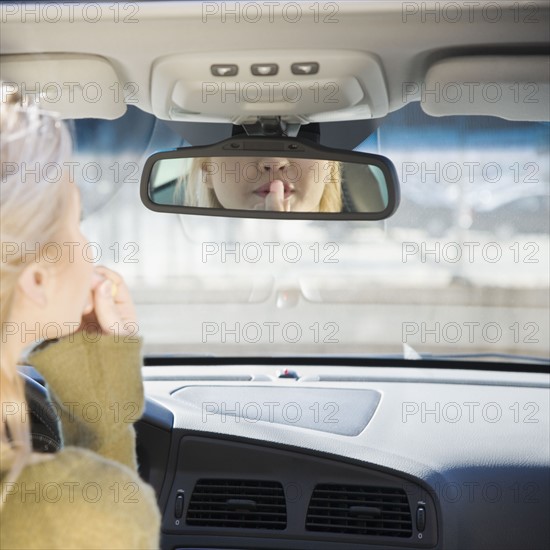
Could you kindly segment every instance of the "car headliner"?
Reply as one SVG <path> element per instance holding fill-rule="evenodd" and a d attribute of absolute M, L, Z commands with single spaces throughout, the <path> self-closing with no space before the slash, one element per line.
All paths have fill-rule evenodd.
<path fill-rule="evenodd" d="M 25 5 L 3 5 L 1 42 L 2 79 L 33 85 L 36 81 L 77 82 L 84 76 L 112 83 L 115 79 L 120 92 L 136 106 L 161 118 L 184 121 L 241 123 L 248 117 L 268 112 L 306 123 L 315 117 L 298 109 L 312 108 L 311 104 L 239 105 L 210 98 L 201 113 L 172 108 L 178 82 L 187 96 L 205 82 L 205 74 L 211 81 L 210 64 L 238 58 L 241 62 L 295 59 L 300 61 L 312 54 L 323 60 L 319 78 L 324 82 L 334 80 L 342 93 L 339 105 L 321 101 L 314 109 L 317 116 L 329 113 L 321 122 L 377 118 L 402 107 L 407 102 L 420 100 L 423 108 L 435 115 L 482 113 L 517 119 L 544 120 L 548 115 L 548 52 L 550 4 L 539 0 L 515 8 L 494 2 L 452 2 L 454 9 L 438 2 L 402 2 L 380 1 L 324 3 L 300 2 L 299 19 L 294 22 L 278 8 L 254 21 L 244 13 L 231 14 L 225 3 L 205 2 L 138 2 L 133 14 L 121 10 L 115 21 L 115 11 L 103 3 L 100 17 L 94 19 L 76 4 L 59 12 L 26 12 Z M 538 87 L 537 101 L 510 116 L 518 106 L 512 95 L 486 107 L 475 100 L 455 105 L 434 100 L 425 88 L 433 79 L 453 78 L 455 82 L 483 81 L 483 74 L 492 71 L 491 81 L 502 72 L 501 84 L 532 82 Z M 124 100 L 108 92 L 96 104 L 61 101 L 54 106 L 67 118 L 116 118 L 125 112 Z M 244 70 L 231 83 L 260 82 L 263 77 L 253 77 Z M 350 97 L 358 81 L 362 89 L 357 97 Z M 165 63 L 176 62 L 176 72 Z"/>

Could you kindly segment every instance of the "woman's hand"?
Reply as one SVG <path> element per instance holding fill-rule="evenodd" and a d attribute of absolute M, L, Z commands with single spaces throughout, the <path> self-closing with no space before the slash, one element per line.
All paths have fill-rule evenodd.
<path fill-rule="evenodd" d="M 103 266 L 97 266 L 94 270 L 91 292 L 90 302 L 84 313 L 79 330 L 100 330 L 103 334 L 132 335 L 137 334 L 137 319 L 134 305 L 127 286 L 121 275 Z"/>
<path fill-rule="evenodd" d="M 275 180 L 271 182 L 269 193 L 265 196 L 265 207 L 262 203 L 256 207 L 256 209 L 269 211 L 284 212 L 290 212 L 290 197 L 286 199 L 284 197 L 284 183 L 280 180 Z"/>

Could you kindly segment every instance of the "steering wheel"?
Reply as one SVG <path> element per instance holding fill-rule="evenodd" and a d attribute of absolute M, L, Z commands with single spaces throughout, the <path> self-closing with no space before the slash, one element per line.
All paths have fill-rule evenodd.
<path fill-rule="evenodd" d="M 48 392 L 45 387 L 29 376 L 21 372 L 18 372 L 24 382 L 25 394 L 31 421 L 31 433 L 33 452 L 52 453 L 59 451 L 62 446 L 62 441 L 59 422 L 58 415 L 49 398 Z"/>

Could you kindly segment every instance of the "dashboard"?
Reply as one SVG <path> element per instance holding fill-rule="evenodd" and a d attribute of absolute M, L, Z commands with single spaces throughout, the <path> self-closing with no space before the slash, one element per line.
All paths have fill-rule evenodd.
<path fill-rule="evenodd" d="M 550 446 L 549 437 L 550 387 L 548 374 L 541 372 L 511 372 L 429 368 L 358 366 L 245 364 L 225 365 L 192 365 L 153 366 L 151 359 L 143 370 L 147 407 L 137 426 L 140 473 L 155 488 L 162 514 L 162 549 L 367 549 L 427 548 L 467 550 L 547 549 L 550 538 Z"/>

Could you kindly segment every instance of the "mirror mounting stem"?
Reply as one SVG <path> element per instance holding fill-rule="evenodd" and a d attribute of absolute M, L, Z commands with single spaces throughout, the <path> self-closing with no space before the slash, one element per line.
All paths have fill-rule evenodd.
<path fill-rule="evenodd" d="M 280 116 L 275 116 L 273 117 L 259 117 L 255 123 L 242 125 L 247 135 L 252 136 L 279 137 L 296 137 L 301 125 L 298 123 L 288 123 L 282 120 Z"/>

